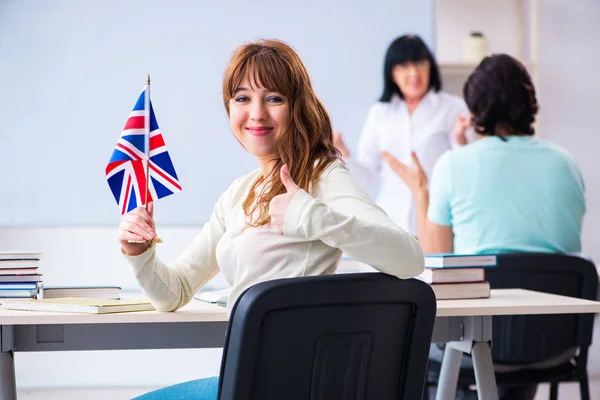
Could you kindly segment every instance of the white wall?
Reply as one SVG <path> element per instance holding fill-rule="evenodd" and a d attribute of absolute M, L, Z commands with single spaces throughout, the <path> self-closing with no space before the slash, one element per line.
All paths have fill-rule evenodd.
<path fill-rule="evenodd" d="M 596 98 L 600 88 L 600 79 L 596 70 L 600 62 L 600 4 L 595 0 L 562 1 L 558 0 L 542 0 L 540 4 L 540 31 L 539 98 L 541 106 L 541 134 L 567 147 L 576 157 L 586 179 L 588 210 L 584 232 L 584 251 L 600 260 L 600 188 L 597 151 L 600 141 L 596 117 L 600 103 Z M 217 374 L 220 350 L 169 350 L 159 351 L 49 353 L 17 354 L 16 360 L 18 383 L 22 388 L 30 386 L 161 385 Z M 22 228 L 0 227 L 0 249 L 18 249 L 42 251 L 44 256 L 41 266 L 48 284 L 119 284 L 125 287 L 134 287 L 135 283 L 132 275 L 120 256 L 113 227 L 100 228 L 90 227 Z M 188 244 L 199 228 L 195 226 L 187 227 L 159 226 L 159 233 L 166 242 L 158 248 L 163 258 L 172 258 Z M 593 377 L 600 377 L 600 339 L 596 328 L 595 346 L 590 361 L 590 372 Z M 90 358 L 94 361 L 94 366 L 86 366 Z"/>
<path fill-rule="evenodd" d="M 64 227 L 60 228 L 46 227 L 0 227 L 0 251 L 10 249 L 41 252 L 43 256 L 40 262 L 40 269 L 44 276 L 43 280 L 46 285 L 117 285 L 127 289 L 137 288 L 134 276 L 121 254 L 117 238 L 117 226 L 113 227 Z M 163 259 L 172 259 L 184 250 L 200 230 L 200 226 L 180 227 L 168 227 L 158 224 L 158 234 L 165 241 L 156 248 Z"/>
<path fill-rule="evenodd" d="M 559 143 L 574 155 L 582 172 L 586 185 L 587 213 L 584 221 L 583 238 L 583 251 L 600 263 L 600 231 L 596 228 L 600 223 L 600 185 L 597 150 L 600 145 L 600 130 L 598 122 L 600 75 L 597 70 L 600 63 L 600 3 L 596 0 L 492 0 L 488 1 L 470 0 L 437 0 L 438 6 L 436 20 L 439 25 L 436 31 L 436 46 L 438 58 L 441 62 L 460 60 L 462 38 L 471 30 L 481 30 L 489 38 L 490 53 L 505 52 L 518 57 L 529 56 L 527 45 L 529 41 L 527 12 L 519 13 L 522 5 L 533 2 L 538 4 L 538 60 L 533 65 L 532 74 L 535 80 L 540 110 L 538 117 L 537 133 L 543 138 Z M 445 77 L 447 87 L 457 94 L 462 94 L 462 84 L 466 76 L 453 74 Z M 523 32 L 524 41 L 518 40 L 518 32 Z M 523 18 L 522 25 L 519 18 Z"/>
<path fill-rule="evenodd" d="M 540 4 L 540 44 L 538 77 L 539 81 L 538 94 L 540 105 L 540 135 L 565 147 L 574 155 L 583 174 L 586 187 L 587 214 L 584 221 L 583 238 L 583 250 L 600 263 L 600 165 L 598 153 L 600 146 L 600 99 L 600 74 L 598 68 L 600 64 L 600 2 L 593 0 L 564 1 L 560 0 L 542 0 Z"/>
<path fill-rule="evenodd" d="M 65 0 L 0 0 L 0 209 L 0 250 L 18 249 L 44 252 L 41 268 L 46 285 L 118 285 L 128 288 L 136 287 L 134 278 L 118 252 L 115 229 L 120 217 L 103 177 L 104 168 L 148 72 L 153 78 L 153 100 L 159 123 L 185 191 L 157 203 L 157 219 L 164 242 L 159 251 L 166 260 L 181 252 L 207 218 L 218 195 L 237 176 L 255 167 L 254 160 L 244 153 L 230 133 L 220 97 L 220 77 L 234 47 L 259 37 L 284 39 L 296 48 L 308 67 L 316 91 L 330 112 L 335 128 L 344 131 L 352 148 L 356 142 L 369 105 L 378 97 L 382 81 L 381 74 L 385 48 L 394 37 L 407 32 L 420 34 L 427 42 L 432 43 L 432 0 L 416 2 L 409 0 L 364 0 L 351 2 L 255 0 L 208 1 L 118 0 L 89 1 Z M 51 353 L 16 355 L 18 386 L 160 385 L 217 374 L 220 350 L 172 351 L 145 352 Z"/>
<path fill-rule="evenodd" d="M 307 67 L 317 95 L 326 104 L 335 128 L 346 131 L 351 142 L 355 142 L 369 105 L 379 96 L 384 51 L 391 40 L 403 31 L 419 33 L 430 43 L 432 38 L 432 1 L 388 0 L 333 1 L 305 0 L 294 2 L 275 0 L 177 0 L 101 0 L 4 0 L 0 5 L 0 180 L 0 224 L 37 226 L 42 225 L 60 226 L 113 225 L 119 220 L 118 208 L 104 179 L 104 170 L 127 118 L 137 99 L 149 73 L 152 78 L 152 100 L 156 115 L 184 192 L 162 199 L 158 220 L 175 225 L 198 225 L 208 220 L 213 204 L 234 179 L 256 167 L 255 160 L 243 150 L 231 133 L 221 97 L 222 74 L 234 49 L 243 43 L 260 38 L 277 38 L 287 41 L 297 50 Z"/>
<path fill-rule="evenodd" d="M 16 353 L 15 360 L 17 383 L 19 387 L 138 386 L 163 386 L 189 380 L 218 375 L 222 349 L 180 349 L 174 350 L 136 350 L 128 351 Z M 120 253 L 116 235 L 116 227 L 96 228 L 65 227 L 61 228 L 40 228 L 30 227 L 22 228 L 0 227 L 0 249 L 19 249 L 43 252 L 43 258 L 40 262 L 40 270 L 44 276 L 44 283 L 48 285 L 120 285 L 126 290 L 138 290 L 133 272 Z M 201 227 L 172 227 L 157 225 L 157 231 L 164 242 L 157 245 L 157 255 L 166 260 L 176 257 L 192 240 Z M 219 275 L 213 279 L 214 285 L 224 285 L 225 281 Z"/>
<path fill-rule="evenodd" d="M 105 386 L 160 386 L 218 374 L 221 354 L 221 349 L 197 350 L 107 351 L 98 352 L 16 353 L 15 360 L 18 387 Z M 50 285 L 118 285 L 126 289 L 137 289 L 134 275 L 120 253 L 116 235 L 116 228 L 20 228 L 0 227 L 0 250 L 11 249 L 35 250 L 44 253 L 40 265 L 40 270 L 44 275 L 44 283 Z M 161 258 L 172 259 L 184 249 L 198 232 L 201 227 L 168 227 L 158 226 L 158 232 L 165 242 L 158 245 L 157 251 Z"/>
<path fill-rule="evenodd" d="M 436 0 L 437 5 L 436 12 L 436 32 L 435 37 L 437 61 L 441 63 L 446 62 L 458 63 L 463 62 L 462 55 L 462 40 L 472 32 L 481 32 L 488 40 L 490 53 L 506 52 L 511 53 L 520 53 L 521 32 L 518 22 L 522 0 Z M 493 15 L 493 19 L 488 18 Z"/>

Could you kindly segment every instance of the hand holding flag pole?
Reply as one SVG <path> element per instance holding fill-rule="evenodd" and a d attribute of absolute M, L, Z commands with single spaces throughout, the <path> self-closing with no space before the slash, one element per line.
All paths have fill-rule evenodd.
<path fill-rule="evenodd" d="M 148 74 L 147 84 L 138 99 L 114 150 L 106 169 L 106 175 L 109 186 L 121 210 L 121 214 L 125 214 L 140 206 L 151 212 L 153 207 L 148 210 L 148 203 L 182 190 L 162 134 L 159 129 L 150 98 L 150 78 Z M 133 241 L 131 243 L 146 243 L 150 241 Z M 161 242 L 157 237 L 151 240 Z"/>

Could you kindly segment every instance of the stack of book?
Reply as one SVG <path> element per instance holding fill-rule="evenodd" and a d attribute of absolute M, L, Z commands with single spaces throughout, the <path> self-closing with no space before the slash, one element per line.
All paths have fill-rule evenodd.
<path fill-rule="evenodd" d="M 38 264 L 41 257 L 41 253 L 19 252 L 0 252 L 0 301 L 12 299 L 37 298 L 42 286 L 42 275 L 38 273 Z"/>
<path fill-rule="evenodd" d="M 486 298 L 490 297 L 490 285 L 485 279 L 485 269 L 497 266 L 497 257 L 494 255 L 470 255 L 448 254 L 429 254 L 425 256 L 425 269 L 419 278 L 430 284 L 438 300 L 453 299 Z"/>

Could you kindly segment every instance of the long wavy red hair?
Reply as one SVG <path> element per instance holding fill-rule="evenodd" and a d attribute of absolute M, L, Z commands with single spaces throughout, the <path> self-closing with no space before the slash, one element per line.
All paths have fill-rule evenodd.
<path fill-rule="evenodd" d="M 261 177 L 255 182 L 243 204 L 245 214 L 250 217 L 248 225 L 256 227 L 267 224 L 270 220 L 268 213 L 270 200 L 286 191 L 280 177 L 280 168 L 287 163 L 291 177 L 298 186 L 308 192 L 316 182 L 323 171 L 335 160 L 339 158 L 340 154 L 333 144 L 332 125 L 327 111 L 314 92 L 308 73 L 298 54 L 286 43 L 276 40 L 262 40 L 243 45 L 236 49 L 225 72 L 223 82 L 223 99 L 226 110 L 229 116 L 229 103 L 241 82 L 246 78 L 260 86 L 280 93 L 288 99 L 290 110 L 290 124 L 287 130 L 280 135 L 277 144 L 278 152 L 274 157 L 270 175 Z M 257 189 L 265 180 L 271 184 L 262 185 L 263 189 L 257 194 Z"/>

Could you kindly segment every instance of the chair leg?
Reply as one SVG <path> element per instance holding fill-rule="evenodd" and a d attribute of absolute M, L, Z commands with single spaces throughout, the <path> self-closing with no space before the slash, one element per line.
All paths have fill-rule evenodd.
<path fill-rule="evenodd" d="M 429 382 L 426 381 L 423 392 L 422 400 L 429 400 L 429 389 L 430 387 Z"/>
<path fill-rule="evenodd" d="M 581 400 L 590 400 L 589 385 L 588 376 L 586 371 L 579 381 L 580 385 L 580 392 Z"/>
<path fill-rule="evenodd" d="M 556 382 L 551 382 L 550 385 L 550 400 L 557 400 L 558 396 L 558 383 Z"/>

